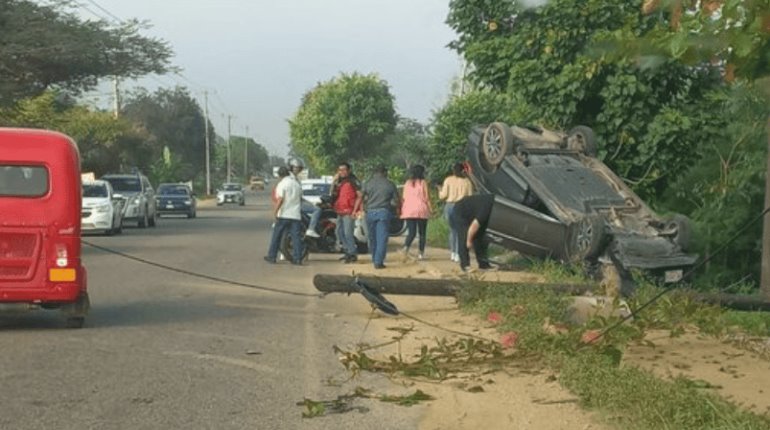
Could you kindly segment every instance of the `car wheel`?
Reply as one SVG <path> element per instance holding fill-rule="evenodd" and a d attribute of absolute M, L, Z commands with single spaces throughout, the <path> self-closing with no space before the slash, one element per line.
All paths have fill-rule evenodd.
<path fill-rule="evenodd" d="M 567 139 L 567 147 L 568 149 L 577 151 L 589 157 L 595 157 L 597 154 L 597 145 L 595 133 L 590 127 L 584 126 L 577 126 L 569 131 Z"/>
<path fill-rule="evenodd" d="M 514 144 L 514 136 L 509 126 L 503 123 L 496 122 L 489 125 L 486 129 L 482 138 L 481 154 L 482 166 L 487 170 L 491 171 L 496 170 L 505 157 L 513 152 Z"/>
<path fill-rule="evenodd" d="M 389 228 L 389 236 L 394 237 L 403 235 L 406 229 L 406 224 L 402 218 L 398 217 L 394 217 L 390 219 Z"/>
<path fill-rule="evenodd" d="M 679 214 L 674 214 L 666 219 L 665 230 L 676 231 L 671 237 L 674 242 L 683 252 L 687 252 L 690 248 L 691 244 L 692 230 L 693 229 L 691 220 L 686 216 Z"/>
<path fill-rule="evenodd" d="M 602 216 L 595 214 L 589 214 L 572 224 L 570 229 L 567 253 L 568 261 L 577 262 L 597 256 L 600 252 L 605 238 L 605 224 Z"/>

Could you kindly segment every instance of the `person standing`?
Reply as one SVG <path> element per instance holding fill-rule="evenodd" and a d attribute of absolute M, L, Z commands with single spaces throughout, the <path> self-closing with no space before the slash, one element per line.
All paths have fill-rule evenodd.
<path fill-rule="evenodd" d="M 473 186 L 471 182 L 465 174 L 463 164 L 458 162 L 454 164 L 451 175 L 445 179 L 439 193 L 439 198 L 445 201 L 444 210 L 443 214 L 449 226 L 449 239 L 450 257 L 451 261 L 456 262 L 460 261 L 458 249 L 458 238 L 457 231 L 452 227 L 451 216 L 455 203 L 463 198 L 473 194 Z"/>
<path fill-rule="evenodd" d="M 458 250 L 461 271 L 467 271 L 470 265 L 469 248 L 473 247 L 479 269 L 490 269 L 491 267 L 487 258 L 487 248 L 484 237 L 494 204 L 494 195 L 486 194 L 468 196 L 458 201 L 455 205 L 451 215 L 451 223 L 458 235 Z"/>
<path fill-rule="evenodd" d="M 342 259 L 345 263 L 351 263 L 357 261 L 357 248 L 354 233 L 355 218 L 360 210 L 361 206 L 362 196 L 360 184 L 352 171 L 350 164 L 346 162 L 342 162 L 338 166 L 337 178 L 334 183 L 332 191 L 333 208 L 337 214 L 337 225 L 338 233 L 345 255 Z"/>
<path fill-rule="evenodd" d="M 301 161 L 294 159 L 289 162 L 290 174 L 281 179 L 274 189 L 275 202 L 274 211 L 275 222 L 267 255 L 263 259 L 270 263 L 275 263 L 282 237 L 288 231 L 291 237 L 293 250 L 292 264 L 301 266 L 303 253 L 301 211 L 301 204 L 302 192 L 301 185 L 297 177 L 304 167 Z"/>
<path fill-rule="evenodd" d="M 372 176 L 364 185 L 362 190 L 369 241 L 373 264 L 375 269 L 385 269 L 384 261 L 386 256 L 390 222 L 392 217 L 392 207 L 400 207 L 400 199 L 395 184 L 387 178 L 387 169 L 383 166 L 376 167 Z"/>
<path fill-rule="evenodd" d="M 401 218 L 405 220 L 407 224 L 408 232 L 403 249 L 403 254 L 408 255 L 409 249 L 419 231 L 419 250 L 418 259 L 422 260 L 425 259 L 425 253 L 427 225 L 428 219 L 432 211 L 428 190 L 428 184 L 424 177 L 425 169 L 422 165 L 414 165 L 410 170 L 410 178 L 406 181 L 403 191 L 403 202 L 401 212 Z"/>

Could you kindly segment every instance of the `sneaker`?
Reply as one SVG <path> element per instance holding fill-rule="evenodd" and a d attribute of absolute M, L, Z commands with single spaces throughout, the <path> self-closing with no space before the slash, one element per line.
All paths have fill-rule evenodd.
<path fill-rule="evenodd" d="M 264 260 L 265 261 L 271 264 L 275 264 L 276 262 L 276 260 L 265 255 Z"/>
<path fill-rule="evenodd" d="M 418 260 L 425 260 L 426 258 L 424 253 L 422 252 L 418 254 Z"/>
<path fill-rule="evenodd" d="M 311 229 L 307 229 L 304 235 L 315 238 L 319 238 L 320 236 L 315 230 Z"/>
<path fill-rule="evenodd" d="M 342 261 L 346 264 L 357 262 L 358 259 L 356 255 L 348 255 L 344 261 Z"/>
<path fill-rule="evenodd" d="M 458 253 L 451 253 L 451 257 L 450 258 L 452 262 L 458 262 L 460 261 Z"/>
<path fill-rule="evenodd" d="M 383 264 L 379 264 L 381 265 L 374 265 L 374 268 L 377 269 L 384 269 L 387 267 Z"/>
<path fill-rule="evenodd" d="M 284 255 L 280 252 L 278 254 L 278 260 L 281 261 L 285 261 L 286 259 Z"/>

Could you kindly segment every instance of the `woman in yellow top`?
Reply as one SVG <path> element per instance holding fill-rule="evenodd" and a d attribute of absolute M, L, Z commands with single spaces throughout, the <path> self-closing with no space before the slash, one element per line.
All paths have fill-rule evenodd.
<path fill-rule="evenodd" d="M 455 262 L 459 262 L 458 246 L 457 242 L 458 238 L 457 232 L 453 229 L 450 219 L 455 203 L 465 197 L 473 194 L 473 187 L 471 182 L 466 176 L 464 170 L 464 165 L 461 163 L 455 163 L 453 167 L 453 174 L 447 177 L 444 181 L 439 194 L 439 198 L 446 201 L 444 208 L 444 216 L 449 224 L 450 231 L 449 234 L 449 246 L 451 254 L 451 260 Z"/>

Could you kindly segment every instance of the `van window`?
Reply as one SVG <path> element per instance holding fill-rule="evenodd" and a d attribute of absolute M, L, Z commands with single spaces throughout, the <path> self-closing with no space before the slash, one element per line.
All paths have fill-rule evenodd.
<path fill-rule="evenodd" d="M 0 164 L 0 196 L 29 197 L 40 197 L 48 193 L 49 174 L 48 170 L 43 166 L 32 166 L 4 165 Z"/>

